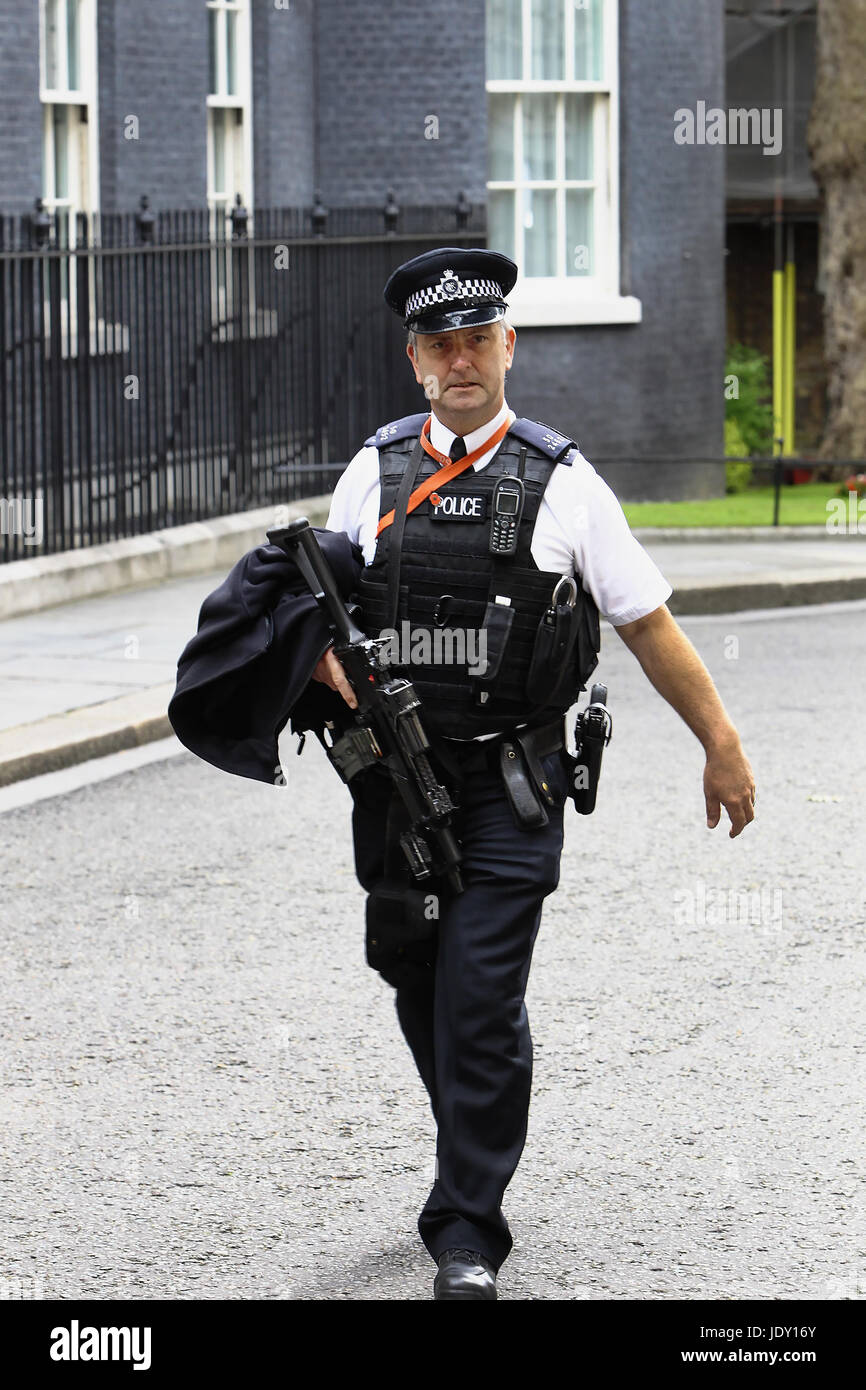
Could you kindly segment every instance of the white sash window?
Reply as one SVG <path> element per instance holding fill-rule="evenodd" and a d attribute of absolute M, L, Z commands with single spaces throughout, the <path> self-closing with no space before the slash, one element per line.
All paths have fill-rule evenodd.
<path fill-rule="evenodd" d="M 220 221 L 219 235 L 225 239 L 211 252 L 211 297 L 214 332 L 222 341 L 236 336 L 233 258 L 246 255 L 249 286 L 246 321 L 238 330 L 246 337 L 265 331 L 256 314 L 253 249 L 232 244 L 231 211 L 238 195 L 248 214 L 247 234 L 253 236 L 252 57 L 249 0 L 206 0 L 208 31 L 207 160 L 207 193 L 212 238 Z"/>
<path fill-rule="evenodd" d="M 522 274 L 509 299 L 514 324 L 633 322 L 640 318 L 640 301 L 619 296 L 618 64 L 617 0 L 487 0 L 488 182 L 488 245 L 515 258 Z"/>
<path fill-rule="evenodd" d="M 96 0 L 40 0 L 40 96 L 43 107 L 43 201 L 46 211 L 56 214 L 59 244 L 68 246 L 76 212 L 95 213 L 99 207 L 97 82 Z"/>
<path fill-rule="evenodd" d="M 74 244 L 77 213 L 87 213 L 90 237 L 99 244 L 99 164 L 97 58 L 97 0 L 39 0 L 40 61 L 39 66 L 40 98 L 43 110 L 42 153 L 42 195 L 44 209 L 55 217 L 52 245 L 65 248 Z M 92 257 L 89 277 L 91 305 L 79 307 L 74 255 L 60 259 L 60 298 L 61 355 L 76 354 L 79 312 L 89 314 L 91 352 L 109 350 L 112 329 L 96 316 L 96 286 Z M 50 334 L 51 305 L 46 297 L 44 307 L 46 340 Z"/>
<path fill-rule="evenodd" d="M 252 117 L 250 12 L 248 0 L 206 0 L 208 32 L 207 159 L 207 199 L 212 212 L 229 214 L 237 193 L 242 203 L 251 214 L 253 200 L 252 173 Z"/>

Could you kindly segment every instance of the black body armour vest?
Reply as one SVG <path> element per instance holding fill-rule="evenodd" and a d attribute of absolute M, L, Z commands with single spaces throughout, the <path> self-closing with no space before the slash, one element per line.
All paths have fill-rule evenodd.
<path fill-rule="evenodd" d="M 530 549 L 535 521 L 549 477 L 558 462 L 570 463 L 574 443 L 537 422 L 516 419 L 492 460 L 480 472 L 468 468 L 405 517 L 396 613 L 389 585 L 389 548 L 395 529 L 393 523 L 380 533 L 373 562 L 362 572 L 353 600 L 361 607 L 361 625 L 369 637 L 397 631 L 399 661 L 392 662 L 396 671 L 411 680 L 422 702 L 425 727 L 432 733 L 459 739 L 507 731 L 524 722 L 543 723 L 565 713 L 576 700 L 596 664 L 600 642 L 598 609 L 576 574 L 577 593 L 571 618 L 566 621 L 571 637 L 565 661 L 543 663 L 540 682 L 537 644 L 547 614 L 549 634 L 554 592 L 563 576 L 537 568 Z M 379 448 L 382 517 L 394 508 L 399 485 L 417 444 L 426 413 L 385 425 L 365 443 Z M 506 474 L 522 476 L 526 493 L 514 555 L 490 554 L 492 503 L 496 482 Z M 414 486 L 437 471 L 439 465 L 425 452 Z M 478 674 L 485 651 L 492 658 L 484 676 Z M 497 595 L 511 600 L 506 606 L 495 602 Z"/>

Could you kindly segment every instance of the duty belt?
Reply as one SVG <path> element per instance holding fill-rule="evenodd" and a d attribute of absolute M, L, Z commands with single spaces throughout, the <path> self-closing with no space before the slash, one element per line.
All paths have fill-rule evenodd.
<path fill-rule="evenodd" d="M 516 824 L 522 828 L 538 828 L 547 824 L 549 819 L 547 808 L 556 804 L 540 759 L 565 747 L 564 717 L 546 724 L 518 730 L 469 745 L 456 740 L 444 739 L 439 742 L 446 745 L 445 762 L 453 758 L 459 767 L 459 776 L 463 779 L 484 767 L 500 773 Z"/>

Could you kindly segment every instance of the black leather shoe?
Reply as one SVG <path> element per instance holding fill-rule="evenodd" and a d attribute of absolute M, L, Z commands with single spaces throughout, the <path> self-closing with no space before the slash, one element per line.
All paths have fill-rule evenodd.
<path fill-rule="evenodd" d="M 448 1249 L 438 1259 L 439 1270 L 434 1280 L 434 1300 L 497 1300 L 496 1271 L 490 1262 L 480 1252 L 461 1249 Z"/>

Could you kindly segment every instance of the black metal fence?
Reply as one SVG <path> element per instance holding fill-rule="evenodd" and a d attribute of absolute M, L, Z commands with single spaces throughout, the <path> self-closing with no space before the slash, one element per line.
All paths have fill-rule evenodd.
<path fill-rule="evenodd" d="M 485 242 L 483 208 L 473 213 L 461 195 L 455 207 L 398 208 L 390 195 L 384 207 L 340 209 L 233 209 L 230 219 L 207 212 L 150 213 L 144 198 L 138 214 L 78 216 L 71 234 L 46 214 L 0 220 L 0 561 L 75 548 L 326 491 L 363 440 L 382 420 L 418 409 L 418 391 L 405 364 L 402 324 L 383 307 L 382 286 L 395 265 L 435 245 Z"/>

